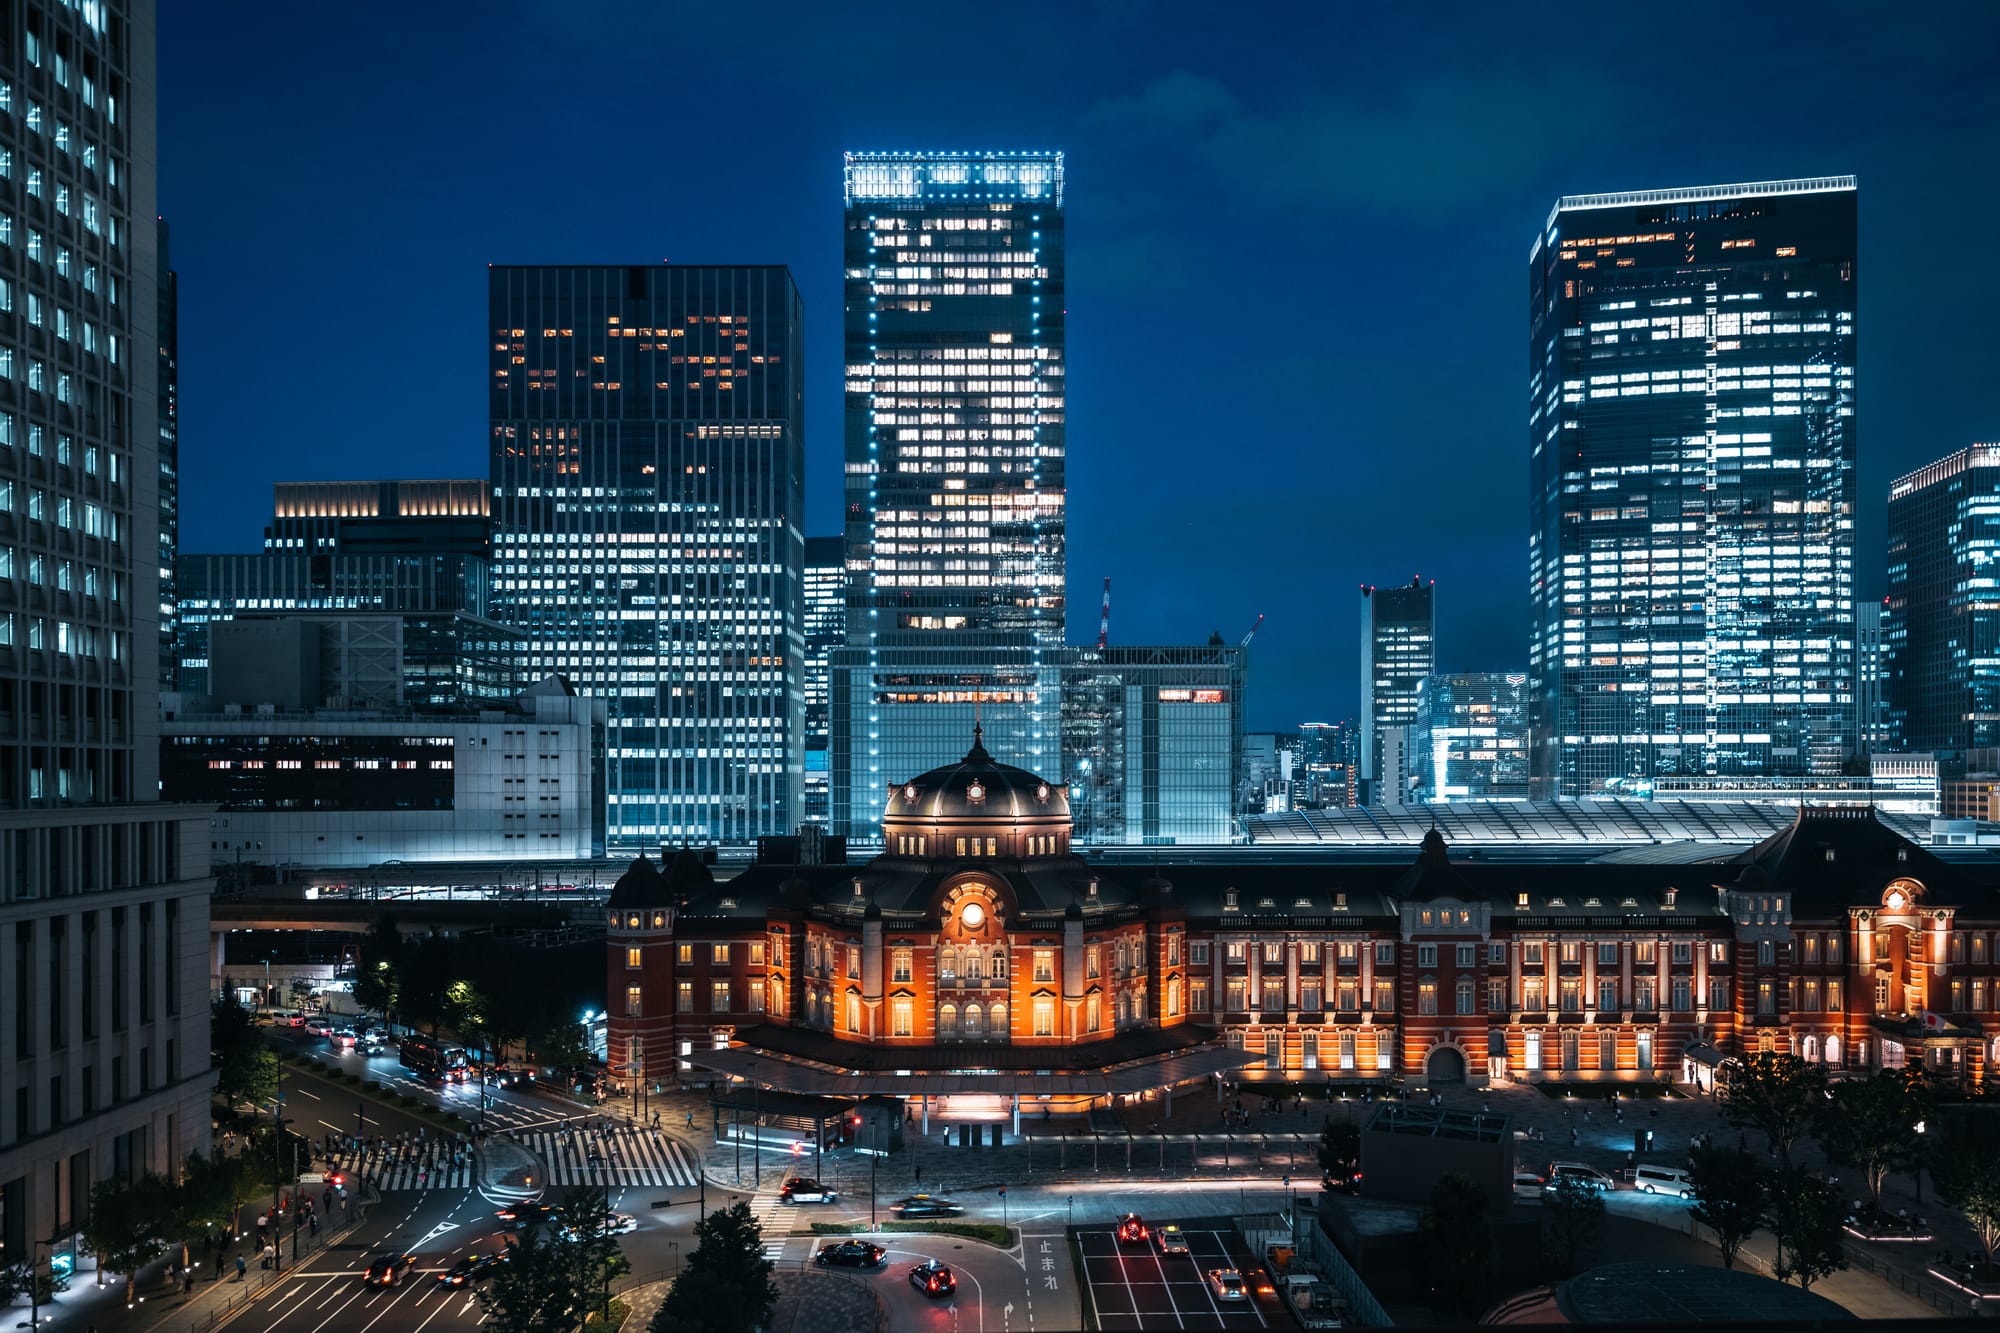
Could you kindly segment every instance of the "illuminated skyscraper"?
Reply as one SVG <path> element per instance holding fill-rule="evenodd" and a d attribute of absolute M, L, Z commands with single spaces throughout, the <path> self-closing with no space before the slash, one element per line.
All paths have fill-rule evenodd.
<path fill-rule="evenodd" d="M 1912 751 L 1935 751 L 1951 766 L 1963 765 L 1967 750 L 2000 746 L 2000 606 L 1996 606 L 1994 570 L 2000 563 L 2000 444 L 1976 444 L 1896 480 L 1890 487 L 1888 539 L 1888 599 L 1882 615 L 1883 687 L 1893 742 Z"/>
<path fill-rule="evenodd" d="M 1854 746 L 1853 524 L 1855 507 L 1856 187 L 1851 176 L 1560 198 L 1532 247 L 1530 263 L 1530 511 L 1532 786 L 1537 799 L 1648 792 L 1657 777 L 1743 778 L 1837 773 Z"/>
<path fill-rule="evenodd" d="M 1417 720 L 1411 725 L 1412 770 L 1418 804 L 1476 800 L 1526 800 L 1528 789 L 1527 676 L 1523 673 L 1442 673 L 1426 679 L 1419 690 Z"/>
<path fill-rule="evenodd" d="M 1434 583 L 1412 578 L 1411 584 L 1392 587 L 1362 586 L 1361 623 L 1359 783 L 1358 802 L 1365 805 L 1404 804 L 1408 795 L 1401 778 L 1408 773 L 1407 763 L 1384 764 L 1386 745 L 1407 743 L 1407 737 L 1389 737 L 1390 730 L 1411 726 L 1416 721 L 1419 689 L 1435 666 Z"/>
<path fill-rule="evenodd" d="M 844 537 L 807 537 L 804 572 L 804 781 L 805 821 L 824 825 L 830 820 L 829 783 L 831 693 L 830 674 L 832 653 L 844 644 L 847 576 Z"/>
<path fill-rule="evenodd" d="M 161 690 L 174 690 L 176 670 L 175 627 L 177 616 L 175 565 L 178 552 L 178 394 L 177 275 L 169 264 L 169 227 L 163 218 L 156 222 L 158 251 L 156 292 L 158 357 L 157 404 L 159 452 L 159 525 L 158 546 L 160 642 L 159 676 Z"/>
<path fill-rule="evenodd" d="M 847 643 L 833 668 L 832 831 L 874 837 L 888 784 L 926 771 L 962 752 L 977 712 L 989 751 L 1003 761 L 1046 772 L 1059 762 L 1060 667 L 1064 629 L 1064 175 L 1060 152 L 849 153 L 845 170 L 846 550 L 849 572 Z"/>
<path fill-rule="evenodd" d="M 489 362 L 495 618 L 527 632 L 533 674 L 562 673 L 583 693 L 608 696 L 608 837 L 627 849 L 689 839 L 738 845 L 792 830 L 802 816 L 803 574 L 802 307 L 792 277 L 784 267 L 495 267 L 490 270 Z"/>

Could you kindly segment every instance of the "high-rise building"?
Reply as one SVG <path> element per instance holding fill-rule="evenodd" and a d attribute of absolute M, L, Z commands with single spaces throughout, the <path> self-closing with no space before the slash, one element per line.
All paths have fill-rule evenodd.
<path fill-rule="evenodd" d="M 209 892 L 206 813 L 158 803 L 160 408 L 156 364 L 159 249 L 156 202 L 155 7 L 151 0 L 18 0 L 0 14 L 0 151 L 10 228 L 0 240 L 8 316 L 0 322 L 0 551 L 0 833 L 0 1149 L 0 1265 L 19 1272 L 77 1233 L 95 1182 L 153 1171 L 171 1175 L 210 1138 Z"/>
<path fill-rule="evenodd" d="M 1480 800 L 1526 801 L 1528 794 L 1528 678 L 1525 673 L 1442 673 L 1429 677 L 1420 688 L 1416 720 L 1412 726 L 1412 776 L 1416 784 L 1415 801 L 1422 803 Z"/>
<path fill-rule="evenodd" d="M 1884 694 L 1896 744 L 1905 750 L 1937 752 L 1947 766 L 1962 767 L 1968 750 L 2000 746 L 2000 600 L 1995 600 L 1993 571 L 2000 560 L 2000 444 L 1976 444 L 1898 479 L 1890 486 L 1888 536 L 1888 593 L 1883 619 Z"/>
<path fill-rule="evenodd" d="M 174 637 L 177 603 L 174 569 L 178 553 L 178 409 L 177 276 L 169 261 L 169 226 L 163 218 L 156 221 L 158 250 L 156 295 L 157 307 L 158 375 L 157 401 L 159 452 L 159 592 L 160 654 L 159 665 L 160 689 L 175 689 L 176 655 Z"/>
<path fill-rule="evenodd" d="M 1067 784 L 1076 843 L 1092 845 L 1222 844 L 1236 840 L 1236 816 L 1247 797 L 1242 763 L 1244 691 L 1249 649 L 1217 641 L 1201 647 L 1101 647 L 1073 650 L 1062 684 L 1063 777 Z"/>
<path fill-rule="evenodd" d="M 1359 796 L 1360 726 L 1351 718 L 1332 723 L 1300 723 L 1294 736 L 1283 738 L 1290 741 L 1289 806 L 1294 809 L 1345 808 L 1358 804 Z"/>
<path fill-rule="evenodd" d="M 1559 198 L 1530 257 L 1530 529 L 1532 780 L 1538 800 L 1643 790 L 1662 777 L 1752 778 L 1837 773 L 1853 749 L 1856 294 L 1856 186 L 1851 176 Z"/>
<path fill-rule="evenodd" d="M 1397 783 L 1392 791 L 1383 762 L 1385 729 L 1408 726 L 1416 721 L 1418 688 L 1435 667 L 1434 583 L 1415 578 L 1407 585 L 1379 588 L 1363 584 L 1361 588 L 1359 781 L 1357 799 L 1362 804 L 1403 804 L 1409 795 Z M 1407 773 L 1407 764 L 1398 764 L 1397 774 Z"/>
<path fill-rule="evenodd" d="M 830 820 L 830 744 L 831 658 L 845 640 L 847 574 L 844 537 L 810 537 L 806 539 L 804 577 L 805 656 L 804 693 L 804 821 L 824 825 Z"/>
<path fill-rule="evenodd" d="M 1059 748 L 1060 657 L 1064 642 L 1065 308 L 1063 155 L 1055 152 L 897 153 L 848 153 L 845 166 L 846 544 L 849 570 L 847 646 L 835 655 L 831 728 L 833 832 L 875 838 L 888 787 L 957 755 L 977 718 L 992 753 L 1037 770 L 1052 767 Z"/>
<path fill-rule="evenodd" d="M 802 816 L 803 658 L 803 512 L 802 305 L 790 272 L 781 266 L 495 266 L 489 270 L 489 366 L 496 617 L 528 634 L 531 674 L 561 673 L 585 693 L 609 698 L 608 835 L 614 846 L 647 847 L 684 839 L 738 845 L 792 830 Z"/>
<path fill-rule="evenodd" d="M 1883 636 L 1884 603 L 1868 599 L 1858 599 L 1855 604 L 1856 620 L 1855 689 L 1855 733 L 1857 754 L 1862 755 L 1893 748 L 1894 743 L 1884 692 L 1884 659 Z"/>

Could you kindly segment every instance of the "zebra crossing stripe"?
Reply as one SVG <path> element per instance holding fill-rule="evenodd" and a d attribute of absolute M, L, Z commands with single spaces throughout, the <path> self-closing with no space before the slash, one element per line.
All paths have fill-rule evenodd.
<path fill-rule="evenodd" d="M 608 1136 L 538 1130 L 516 1135 L 515 1140 L 536 1153 L 544 1161 L 551 1186 L 604 1185 L 612 1187 L 694 1187 L 698 1182 L 697 1172 L 683 1146 L 670 1139 L 620 1133 Z M 594 1166 L 589 1158 L 593 1149 L 600 1155 Z M 613 1148 L 618 1153 L 615 1159 L 609 1155 Z"/>

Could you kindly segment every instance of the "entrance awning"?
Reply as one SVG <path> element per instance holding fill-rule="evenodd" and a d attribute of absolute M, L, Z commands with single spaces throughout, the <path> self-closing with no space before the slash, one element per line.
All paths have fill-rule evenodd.
<path fill-rule="evenodd" d="M 754 1082 L 759 1086 L 807 1096 L 857 1099 L 868 1096 L 933 1097 L 983 1094 L 1026 1098 L 1125 1095 L 1176 1086 L 1263 1062 L 1264 1053 L 1225 1048 L 1213 1048 L 1145 1060 L 1101 1072 L 1080 1073 L 911 1071 L 907 1072 L 852 1072 L 801 1062 L 746 1047 L 721 1050 L 697 1051 L 681 1058 L 695 1067 Z M 978 1059 L 977 1050 L 967 1050 L 967 1058 Z"/>
<path fill-rule="evenodd" d="M 1983 1034 L 1979 1029 L 1962 1027 L 1932 1012 L 1928 1017 L 1934 1022 L 1927 1024 L 1925 1016 L 1873 1016 L 1868 1023 L 1873 1031 L 1907 1045 L 1920 1045 L 1927 1042 L 1957 1042 L 1982 1040 Z"/>
<path fill-rule="evenodd" d="M 1718 1068 L 1731 1058 L 1712 1044 L 1704 1042 L 1695 1042 L 1686 1046 L 1682 1052 L 1685 1059 L 1713 1068 Z"/>
<path fill-rule="evenodd" d="M 1509 1055 L 1506 1034 L 1503 1029 L 1489 1029 L 1488 1042 L 1488 1057 L 1505 1057 Z"/>

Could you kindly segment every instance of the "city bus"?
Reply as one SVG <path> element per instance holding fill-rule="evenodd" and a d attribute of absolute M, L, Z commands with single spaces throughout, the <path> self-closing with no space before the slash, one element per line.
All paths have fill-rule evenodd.
<path fill-rule="evenodd" d="M 441 1081 L 463 1081 L 468 1077 L 469 1061 L 463 1048 L 446 1046 L 427 1038 L 411 1034 L 401 1045 L 401 1062 L 403 1066 L 424 1077 Z"/>

